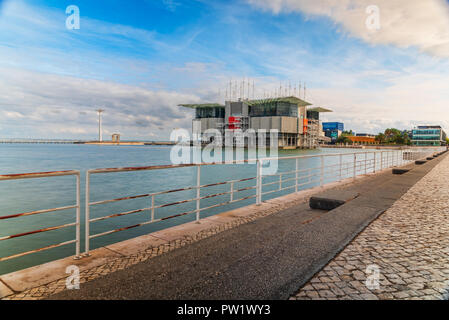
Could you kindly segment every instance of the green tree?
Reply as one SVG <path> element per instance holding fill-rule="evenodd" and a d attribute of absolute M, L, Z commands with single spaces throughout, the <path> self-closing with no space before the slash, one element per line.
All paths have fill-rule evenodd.
<path fill-rule="evenodd" d="M 349 136 L 353 136 L 354 134 L 352 130 L 348 130 L 350 131 L 343 131 L 341 135 L 337 138 L 336 143 L 347 144 L 352 144 L 352 141 L 347 137 Z"/>
<path fill-rule="evenodd" d="M 379 133 L 376 137 L 376 141 L 377 141 L 381 144 L 392 144 L 407 145 L 411 144 L 410 138 L 407 132 L 405 131 L 400 131 L 399 129 L 393 128 L 389 128 L 385 130 L 383 134 Z"/>
<path fill-rule="evenodd" d="M 383 144 L 387 141 L 386 140 L 385 134 L 381 133 L 379 133 L 375 138 L 375 139 L 379 144 Z"/>
<path fill-rule="evenodd" d="M 336 139 L 336 143 L 341 144 L 351 144 L 352 142 L 348 137 L 348 135 L 344 135 L 342 134 L 341 136 Z"/>

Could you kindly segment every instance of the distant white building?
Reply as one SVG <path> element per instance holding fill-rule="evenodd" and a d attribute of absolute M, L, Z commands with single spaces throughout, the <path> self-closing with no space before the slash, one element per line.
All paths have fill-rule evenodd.
<path fill-rule="evenodd" d="M 412 135 L 411 139 L 412 145 L 419 146 L 439 146 L 446 145 L 446 139 L 447 135 L 441 126 L 435 125 L 429 125 L 427 126 L 418 126 L 412 130 Z"/>

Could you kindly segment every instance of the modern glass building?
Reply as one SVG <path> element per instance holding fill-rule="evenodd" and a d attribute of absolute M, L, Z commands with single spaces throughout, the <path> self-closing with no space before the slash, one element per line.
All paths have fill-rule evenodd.
<path fill-rule="evenodd" d="M 326 136 L 330 138 L 332 142 L 335 142 L 344 130 L 344 124 L 340 122 L 323 122 L 322 124 L 322 128 L 325 135 Z"/>
<path fill-rule="evenodd" d="M 340 122 L 324 122 L 322 123 L 323 129 L 323 131 L 329 130 L 333 130 L 344 131 L 344 124 Z"/>
<path fill-rule="evenodd" d="M 441 126 L 418 126 L 412 130 L 412 135 L 411 139 L 412 145 L 419 146 L 437 146 L 446 145 L 446 134 L 443 130 Z"/>

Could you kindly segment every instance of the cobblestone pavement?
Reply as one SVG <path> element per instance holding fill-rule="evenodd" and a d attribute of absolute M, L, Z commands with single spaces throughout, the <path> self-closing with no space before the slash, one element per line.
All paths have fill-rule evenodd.
<path fill-rule="evenodd" d="M 293 296 L 291 300 L 332 299 L 410 299 L 414 300 L 445 299 L 449 298 L 449 183 L 449 157 L 446 157 L 428 174 L 416 184 L 388 210 L 370 225 Z M 378 274 L 379 282 L 375 281 Z"/>
<path fill-rule="evenodd" d="M 282 204 L 276 204 L 264 210 L 260 210 L 251 215 L 239 218 L 231 222 L 222 224 L 212 228 L 201 231 L 193 236 L 187 236 L 183 238 L 174 240 L 156 247 L 150 247 L 138 253 L 128 256 L 116 258 L 102 265 L 80 272 L 80 284 L 90 281 L 116 271 L 124 269 L 136 264 L 171 251 L 212 236 L 224 231 L 255 220 L 262 217 L 278 212 L 286 208 L 294 206 L 305 201 L 304 197 L 298 199 L 289 201 Z M 3 300 L 36 300 L 43 299 L 49 296 L 60 292 L 66 289 L 66 279 L 64 278 L 45 285 L 27 290 L 20 293 L 5 297 Z"/>

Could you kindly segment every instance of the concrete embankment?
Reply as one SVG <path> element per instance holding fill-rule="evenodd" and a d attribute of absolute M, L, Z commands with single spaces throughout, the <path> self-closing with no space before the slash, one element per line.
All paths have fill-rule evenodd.
<path fill-rule="evenodd" d="M 42 298 L 51 294 L 50 299 L 285 299 L 294 293 L 335 256 L 363 229 L 386 210 L 446 156 L 427 161 L 424 165 L 411 165 L 409 172 L 399 175 L 393 174 L 391 169 L 340 183 L 299 193 L 268 201 L 260 206 L 253 205 L 221 214 L 202 220 L 200 224 L 192 223 L 160 231 L 153 234 L 98 249 L 89 257 L 76 262 L 67 259 L 0 277 L 1 281 L 14 293 L 8 298 Z M 321 192 L 332 189 L 335 193 L 358 194 L 353 197 L 344 197 L 344 203 L 333 210 L 310 209 L 309 200 L 312 195 L 319 197 Z M 66 278 L 65 267 L 69 264 L 80 264 L 81 290 L 64 291 Z"/>

